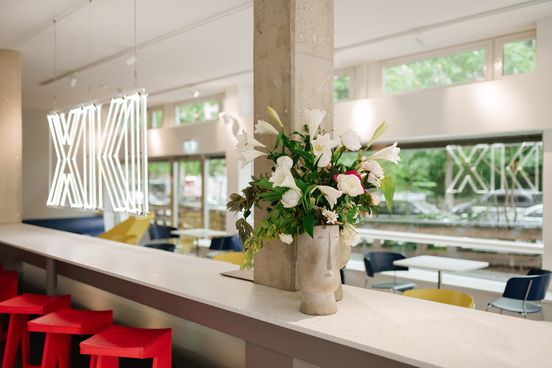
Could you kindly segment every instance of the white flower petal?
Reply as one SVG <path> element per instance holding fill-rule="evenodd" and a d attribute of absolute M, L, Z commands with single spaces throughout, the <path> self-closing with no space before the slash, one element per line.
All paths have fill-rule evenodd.
<path fill-rule="evenodd" d="M 340 191 L 352 197 L 363 194 L 364 193 L 364 189 L 360 180 L 357 175 L 349 174 L 341 174 L 337 176 L 337 186 Z"/>
<path fill-rule="evenodd" d="M 255 133 L 260 134 L 267 134 L 278 135 L 279 133 L 271 124 L 263 120 L 258 120 L 256 125 L 255 123 Z"/>
<path fill-rule="evenodd" d="M 350 129 L 349 129 L 342 135 L 341 136 L 341 142 L 348 150 L 353 151 L 357 151 L 362 147 L 360 141 L 361 141 L 361 137 L 354 131 Z"/>
<path fill-rule="evenodd" d="M 281 202 L 285 208 L 292 208 L 296 206 L 299 202 L 301 195 L 298 191 L 293 189 L 289 189 L 282 197 Z"/>
<path fill-rule="evenodd" d="M 239 159 L 241 162 L 241 167 L 243 168 L 250 162 L 254 160 L 259 157 L 267 155 L 266 153 L 258 151 L 252 148 L 248 148 L 239 152 Z"/>
<path fill-rule="evenodd" d="M 397 142 L 394 143 L 394 144 L 383 149 L 377 152 L 368 158 L 368 159 L 373 160 L 387 160 L 396 163 L 401 160 L 400 159 L 399 154 L 401 149 L 397 147 Z"/>
<path fill-rule="evenodd" d="M 330 186 L 317 186 L 317 188 L 324 196 L 328 202 L 330 206 L 330 208 L 333 208 L 337 203 L 337 199 L 342 196 L 342 192 Z"/>
<path fill-rule="evenodd" d="M 326 115 L 326 111 L 324 111 L 317 109 L 312 109 L 305 108 L 305 118 L 306 124 L 308 128 L 308 132 L 312 140 L 317 135 L 319 127 L 322 121 Z"/>
<path fill-rule="evenodd" d="M 293 161 L 290 157 L 286 156 L 282 156 L 278 158 L 276 164 L 280 167 L 284 167 L 288 169 L 291 169 L 293 165 Z"/>
<path fill-rule="evenodd" d="M 293 236 L 289 234 L 280 233 L 279 236 L 280 240 L 286 244 L 291 244 L 293 241 Z"/>

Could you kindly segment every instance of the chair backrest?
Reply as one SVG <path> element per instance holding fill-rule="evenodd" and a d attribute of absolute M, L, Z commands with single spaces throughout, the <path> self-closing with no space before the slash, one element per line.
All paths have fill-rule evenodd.
<path fill-rule="evenodd" d="M 412 289 L 404 292 L 403 295 L 410 297 L 432 301 L 447 304 L 468 308 L 474 308 L 475 304 L 473 297 L 468 294 L 453 290 L 441 289 Z"/>
<path fill-rule="evenodd" d="M 548 270 L 542 269 L 533 269 L 528 272 L 528 276 L 540 276 L 539 278 L 533 281 L 527 300 L 540 301 L 544 299 L 548 290 L 550 283 L 552 279 L 552 272 Z"/>
<path fill-rule="evenodd" d="M 177 230 L 175 227 L 167 226 L 165 225 L 151 224 L 148 229 L 149 234 L 151 240 L 168 239 L 177 237 L 179 236 L 171 234 L 172 231 Z"/>
<path fill-rule="evenodd" d="M 227 262 L 241 266 L 244 266 L 246 262 L 246 253 L 244 252 L 222 252 L 222 253 L 216 255 L 211 259 Z"/>
<path fill-rule="evenodd" d="M 126 220 L 118 224 L 111 229 L 99 235 L 98 237 L 130 244 L 138 244 L 142 237 L 146 232 L 153 217 L 153 215 L 149 215 L 147 216 L 131 216 Z"/>
<path fill-rule="evenodd" d="M 390 252 L 369 252 L 364 255 L 364 261 L 366 272 L 369 277 L 374 277 L 374 274 L 385 271 L 404 270 L 409 270 L 405 267 L 396 266 L 392 263 L 396 260 L 404 259 L 405 257 L 403 254 Z"/>
<path fill-rule="evenodd" d="M 549 285 L 551 274 L 549 273 L 544 273 L 538 274 L 531 274 L 533 275 L 513 277 L 508 280 L 505 289 L 503 293 L 503 297 L 520 300 L 539 301 L 543 300 Z"/>
<path fill-rule="evenodd" d="M 218 237 L 212 239 L 209 249 L 211 250 L 234 251 L 238 252 L 243 251 L 243 246 L 240 239 L 238 235 L 232 235 L 234 236 Z"/>
<path fill-rule="evenodd" d="M 158 249 L 161 250 L 170 252 L 174 252 L 176 247 L 174 244 L 168 243 L 151 243 L 149 244 L 145 244 L 144 246 L 148 248 Z"/>

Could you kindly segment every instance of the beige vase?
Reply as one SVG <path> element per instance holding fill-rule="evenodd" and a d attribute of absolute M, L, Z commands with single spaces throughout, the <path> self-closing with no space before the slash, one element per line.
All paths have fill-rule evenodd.
<path fill-rule="evenodd" d="M 346 266 L 351 257 L 351 251 L 352 253 L 351 247 L 347 245 L 340 241 L 339 244 L 339 253 L 338 272 L 340 270 Z M 339 301 L 343 299 L 343 293 L 341 281 L 340 279 L 339 282 L 337 289 L 335 291 L 335 297 L 336 301 Z"/>
<path fill-rule="evenodd" d="M 300 312 L 311 315 L 328 315 L 336 313 L 337 309 L 336 299 L 334 293 L 339 283 L 339 270 L 338 266 L 339 258 L 339 227 L 335 225 L 331 226 L 316 226 L 314 229 L 314 235 L 312 239 L 308 234 L 299 235 L 297 239 L 297 263 L 296 267 L 299 286 L 303 292 Z"/>

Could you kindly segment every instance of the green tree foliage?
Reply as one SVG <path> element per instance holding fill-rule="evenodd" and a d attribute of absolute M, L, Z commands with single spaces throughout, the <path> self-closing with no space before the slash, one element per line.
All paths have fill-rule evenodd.
<path fill-rule="evenodd" d="M 177 111 L 178 120 L 177 123 L 179 124 L 183 124 L 206 121 L 215 120 L 218 118 L 218 114 L 220 111 L 220 101 L 216 99 L 211 99 L 213 100 L 209 100 L 196 103 L 190 103 L 178 106 Z"/>
<path fill-rule="evenodd" d="M 337 102 L 348 99 L 350 96 L 350 76 L 346 74 L 342 74 L 334 77 L 334 102 Z"/>
<path fill-rule="evenodd" d="M 385 89 L 387 93 L 409 92 L 415 90 L 439 86 L 446 86 L 455 84 L 468 83 L 485 79 L 485 49 L 478 49 L 459 53 L 441 56 L 429 59 L 389 67 L 384 69 L 384 75 Z"/>
<path fill-rule="evenodd" d="M 504 44 L 503 51 L 503 75 L 510 75 L 530 72 L 535 69 L 536 47 L 536 43 L 535 39 L 528 39 Z"/>

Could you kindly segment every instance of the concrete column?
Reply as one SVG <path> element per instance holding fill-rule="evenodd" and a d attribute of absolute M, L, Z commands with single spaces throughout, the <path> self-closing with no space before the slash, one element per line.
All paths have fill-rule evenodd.
<path fill-rule="evenodd" d="M 333 128 L 333 0 L 254 0 L 254 119 L 267 119 L 265 109 L 268 104 L 278 112 L 288 131 L 299 129 L 304 125 L 303 112 L 304 108 L 318 108 L 329 112 L 322 126 L 327 129 Z M 255 282 L 287 290 L 295 290 L 295 247 L 279 242 L 267 242 L 255 258 Z M 257 159 L 254 170 L 256 176 L 271 171 L 271 163 L 264 159 Z M 258 139 L 269 147 L 273 145 L 272 137 L 255 135 Z M 263 213 L 256 210 L 255 217 L 256 222 L 262 219 Z"/>
<path fill-rule="evenodd" d="M 22 117 L 21 94 L 21 58 L 19 52 L 10 50 L 0 49 L 0 204 L 0 223 L 17 223 L 21 222 L 22 202 L 21 196 L 22 158 Z"/>

